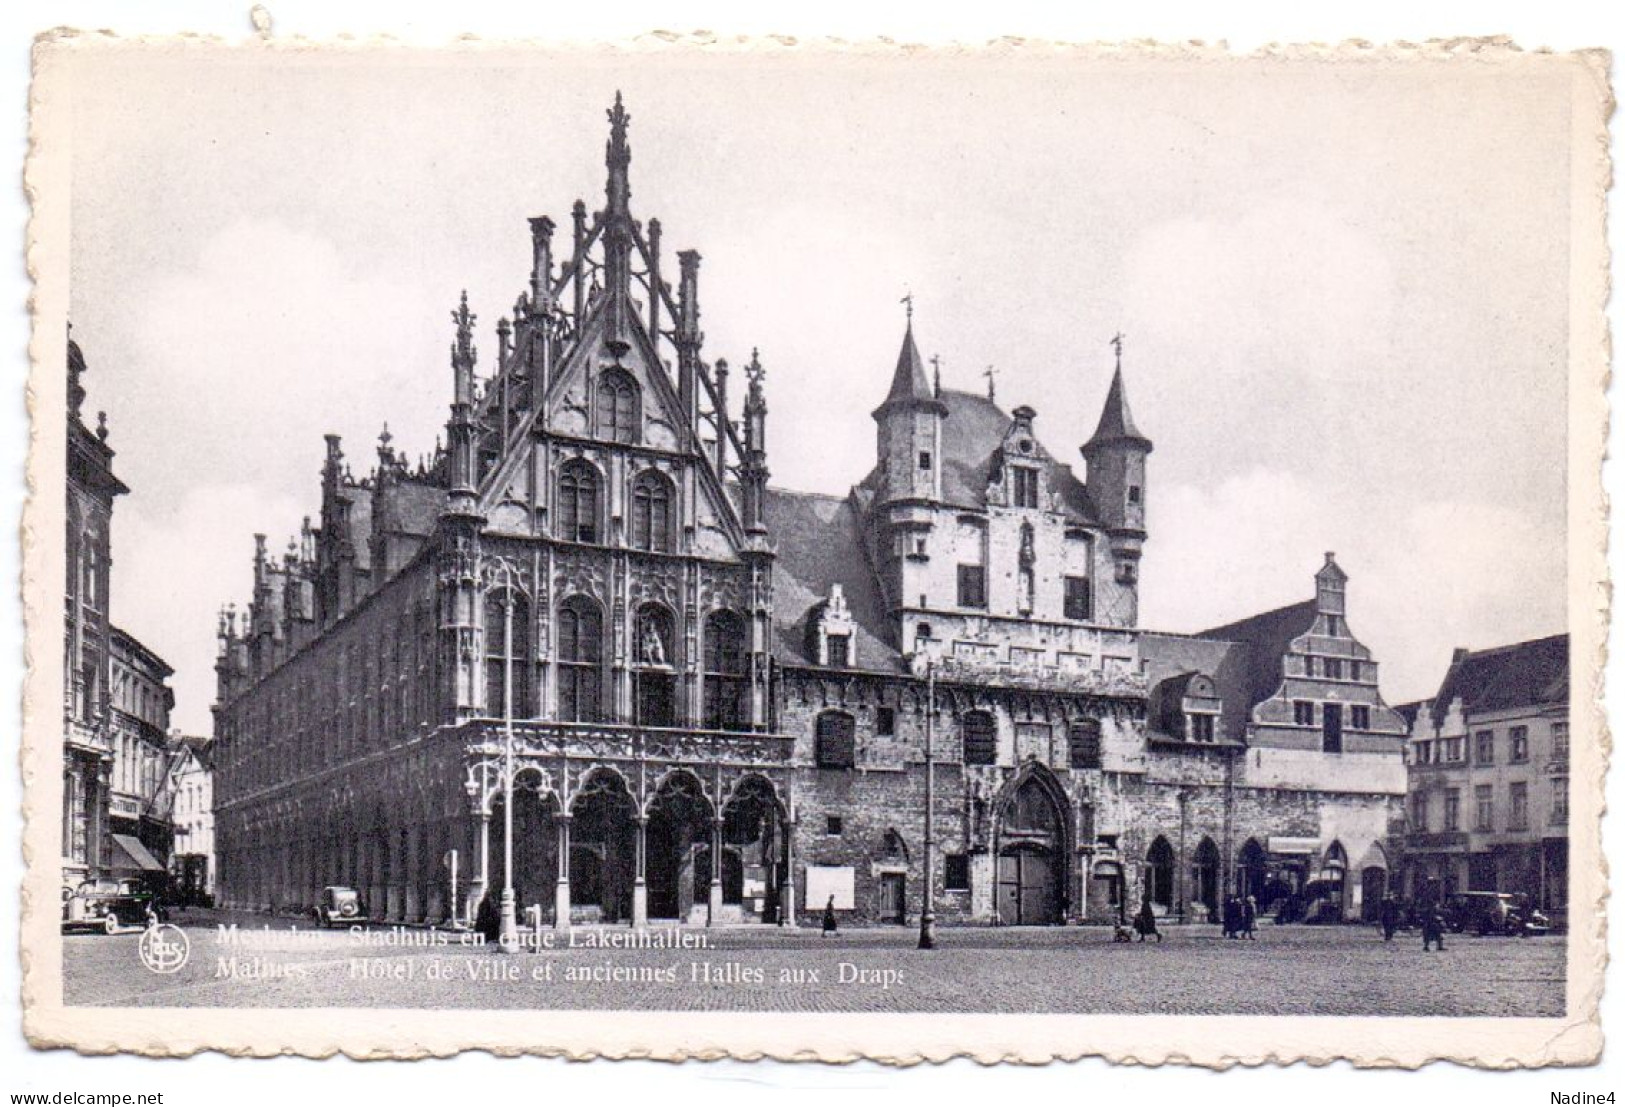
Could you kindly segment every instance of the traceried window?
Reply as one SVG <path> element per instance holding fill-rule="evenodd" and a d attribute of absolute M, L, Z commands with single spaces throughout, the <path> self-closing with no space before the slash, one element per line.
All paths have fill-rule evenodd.
<path fill-rule="evenodd" d="M 587 462 L 577 459 L 566 463 L 560 471 L 557 484 L 555 536 L 566 541 L 599 542 L 599 481 L 597 471 Z"/>
<path fill-rule="evenodd" d="M 825 711 L 818 716 L 815 725 L 815 764 L 822 769 L 852 769 L 855 765 L 855 721 L 852 715 L 838 711 Z"/>
<path fill-rule="evenodd" d="M 749 661 L 744 620 L 732 611 L 716 611 L 707 617 L 704 628 L 704 672 L 703 677 L 704 727 L 713 730 L 740 730 L 748 727 L 750 716 L 748 671 Z"/>
<path fill-rule="evenodd" d="M 637 383 L 623 370 L 612 368 L 604 371 L 599 380 L 597 392 L 597 437 L 614 442 L 631 444 L 639 441 L 639 397 Z"/>
<path fill-rule="evenodd" d="M 561 604 L 558 623 L 558 697 L 559 717 L 566 721 L 597 721 L 602 709 L 602 615 L 596 603 L 585 596 L 572 596 Z"/>
<path fill-rule="evenodd" d="M 494 590 L 486 596 L 484 631 L 486 674 L 486 691 L 485 712 L 490 717 L 504 717 L 507 705 L 505 698 L 505 673 L 512 671 L 512 709 L 515 718 L 529 717 L 530 657 L 529 640 L 529 606 L 523 596 L 503 590 Z M 511 667 L 505 642 L 511 625 Z M 507 618 L 510 596 L 512 601 L 511 624 Z"/>
<path fill-rule="evenodd" d="M 672 524 L 672 496 L 670 483 L 659 473 L 648 471 L 639 475 L 634 484 L 632 498 L 632 544 L 636 549 L 663 552 L 671 551 Z"/>
<path fill-rule="evenodd" d="M 963 762 L 968 765 L 994 765 L 997 759 L 997 736 L 995 720 L 988 711 L 970 711 L 961 720 L 963 744 Z"/>

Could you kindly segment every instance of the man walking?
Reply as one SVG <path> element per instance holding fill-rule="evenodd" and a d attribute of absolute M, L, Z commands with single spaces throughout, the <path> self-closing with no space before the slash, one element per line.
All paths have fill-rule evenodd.
<path fill-rule="evenodd" d="M 1400 909 L 1397 899 L 1390 893 L 1384 899 L 1381 905 L 1380 916 L 1380 921 L 1385 941 L 1391 941 L 1398 928 L 1400 920 Z"/>
<path fill-rule="evenodd" d="M 1426 910 L 1423 916 L 1422 927 L 1424 952 L 1429 951 L 1435 943 L 1438 950 L 1442 952 L 1445 948 L 1444 936 L 1445 932 L 1445 921 L 1441 912 L 1435 907 Z"/>

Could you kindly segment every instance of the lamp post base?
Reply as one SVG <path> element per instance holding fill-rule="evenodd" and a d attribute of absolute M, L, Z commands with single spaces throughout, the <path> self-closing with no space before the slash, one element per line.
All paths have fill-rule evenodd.
<path fill-rule="evenodd" d="M 506 952 L 517 952 L 519 947 L 515 894 L 512 888 L 505 888 L 501 894 L 500 911 L 499 948 Z"/>
<path fill-rule="evenodd" d="M 922 913 L 919 938 L 917 948 L 927 950 L 936 948 L 936 933 L 934 912 L 929 911 Z"/>

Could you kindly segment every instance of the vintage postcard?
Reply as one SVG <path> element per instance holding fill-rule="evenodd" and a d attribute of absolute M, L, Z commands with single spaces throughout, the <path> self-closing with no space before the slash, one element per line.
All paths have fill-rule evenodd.
<path fill-rule="evenodd" d="M 1608 739 L 1599 702 L 1605 626 L 1607 58 L 1473 42 L 1388 48 L 1073 47 L 1016 41 L 958 50 L 654 36 L 613 49 L 471 42 L 431 50 L 379 43 L 135 41 L 61 31 L 37 42 L 28 184 L 35 283 L 27 588 L 25 1028 L 40 1048 L 424 1056 L 472 1049 L 595 1056 L 1194 1061 L 1203 1065 L 1346 1057 L 1362 1065 L 1583 1063 L 1599 1056 L 1605 884 L 1599 825 Z"/>

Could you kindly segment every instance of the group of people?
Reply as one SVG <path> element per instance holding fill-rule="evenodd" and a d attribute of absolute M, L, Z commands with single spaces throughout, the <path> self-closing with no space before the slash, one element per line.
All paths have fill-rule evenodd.
<path fill-rule="evenodd" d="M 1250 895 L 1243 898 L 1233 896 L 1227 899 L 1223 906 L 1222 919 L 1224 937 L 1228 939 L 1256 940 L 1257 918 L 1258 912 L 1256 898 Z"/>

